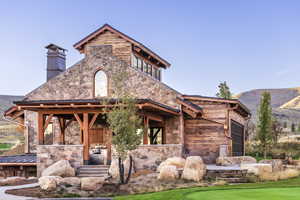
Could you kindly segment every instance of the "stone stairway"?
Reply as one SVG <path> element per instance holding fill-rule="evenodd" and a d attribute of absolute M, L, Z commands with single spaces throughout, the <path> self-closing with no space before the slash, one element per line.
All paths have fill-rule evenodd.
<path fill-rule="evenodd" d="M 248 182 L 248 178 L 246 177 L 247 173 L 247 170 L 243 170 L 235 167 L 232 168 L 228 167 L 222 167 L 218 168 L 218 166 L 216 167 L 208 168 L 207 170 L 206 179 L 214 179 L 218 181 L 220 180 L 225 181 L 228 183 L 246 183 Z"/>
<path fill-rule="evenodd" d="M 80 177 L 102 177 L 106 178 L 110 175 L 108 174 L 109 166 L 109 165 L 83 165 L 79 167 L 77 171 L 77 176 Z"/>

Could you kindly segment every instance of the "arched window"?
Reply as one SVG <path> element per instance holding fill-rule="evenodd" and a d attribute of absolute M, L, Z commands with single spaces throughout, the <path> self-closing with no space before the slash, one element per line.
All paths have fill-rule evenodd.
<path fill-rule="evenodd" d="M 107 90 L 108 92 L 107 85 L 107 81 L 108 83 L 106 73 L 101 70 L 100 70 L 96 72 L 95 77 L 95 84 L 94 82 L 95 88 L 94 86 L 95 97 L 106 97 L 107 95 Z"/>

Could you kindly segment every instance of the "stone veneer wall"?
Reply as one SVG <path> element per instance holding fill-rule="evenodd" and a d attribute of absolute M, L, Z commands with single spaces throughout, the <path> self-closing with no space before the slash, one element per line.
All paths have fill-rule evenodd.
<path fill-rule="evenodd" d="M 49 166 L 60 160 L 68 160 L 72 166 L 72 167 L 77 168 L 81 165 L 83 164 L 83 146 L 81 145 L 37 145 L 37 176 L 40 177 L 43 170 Z"/>
<path fill-rule="evenodd" d="M 166 144 L 162 145 L 142 145 L 138 147 L 139 148 L 131 152 L 132 155 L 134 160 L 134 166 L 136 170 L 149 169 L 155 171 L 157 171 L 156 170 L 160 163 L 167 159 L 167 158 L 176 156 L 177 157 L 181 157 L 182 155 L 182 145 L 180 144 Z"/>
<path fill-rule="evenodd" d="M 163 104 L 176 108 L 180 107 L 175 98 L 182 95 L 181 94 L 159 81 L 148 75 L 133 68 L 117 57 L 112 55 L 112 46 L 109 45 L 105 46 L 100 46 L 88 47 L 86 51 L 86 57 L 76 64 L 69 68 L 64 72 L 53 78 L 38 88 L 27 94 L 24 100 L 57 100 L 80 99 L 90 99 L 94 98 L 93 94 L 94 82 L 94 73 L 100 68 L 107 74 L 108 80 L 108 97 L 115 97 L 116 91 L 112 77 L 120 72 L 121 68 L 125 68 L 129 76 L 128 80 L 122 86 L 133 96 L 137 98 L 148 98 Z M 25 121 L 29 121 L 33 124 L 28 131 L 29 139 L 29 146 L 30 152 L 35 152 L 36 138 L 37 129 L 36 122 L 38 116 L 30 111 L 25 117 Z M 179 118 L 169 120 L 169 127 L 167 127 L 166 132 L 168 136 L 167 143 L 178 143 L 180 140 L 180 134 L 177 134 L 179 125 Z"/>

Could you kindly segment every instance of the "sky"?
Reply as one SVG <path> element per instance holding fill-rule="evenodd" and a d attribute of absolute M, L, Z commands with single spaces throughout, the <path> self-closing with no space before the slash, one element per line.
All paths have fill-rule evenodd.
<path fill-rule="evenodd" d="M 24 95 L 37 87 L 46 81 L 46 51 L 44 47 L 50 43 L 54 43 L 67 49 L 67 66 L 71 66 L 84 56 L 72 47 L 77 42 L 106 23 L 142 43 L 171 63 L 171 67 L 163 71 L 162 81 L 184 94 L 193 94 L 209 96 L 214 96 L 217 91 L 217 85 L 222 81 L 226 81 L 234 94 L 257 88 L 277 88 L 300 87 L 300 1 L 286 0 L 253 0 L 249 1 L 235 0 L 188 0 L 184 1 L 166 0 L 121 0 L 117 1 L 87 0 L 28 0 L 24 1 L 16 0 L 1 1 L 0 9 L 0 94 L 13 95 Z"/>

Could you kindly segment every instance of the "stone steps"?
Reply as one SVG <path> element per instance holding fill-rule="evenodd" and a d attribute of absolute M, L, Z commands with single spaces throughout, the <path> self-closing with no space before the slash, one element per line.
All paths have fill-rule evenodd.
<path fill-rule="evenodd" d="M 108 165 L 83 165 L 79 167 L 77 171 L 77 176 L 80 177 L 108 177 L 108 173 L 109 167 Z"/>
<path fill-rule="evenodd" d="M 226 170 L 220 170 L 214 169 L 216 170 L 207 170 L 206 178 L 209 179 L 222 180 L 227 182 L 228 183 L 244 183 L 248 182 L 248 179 L 246 178 L 247 172 L 247 170 L 236 169 Z"/>

